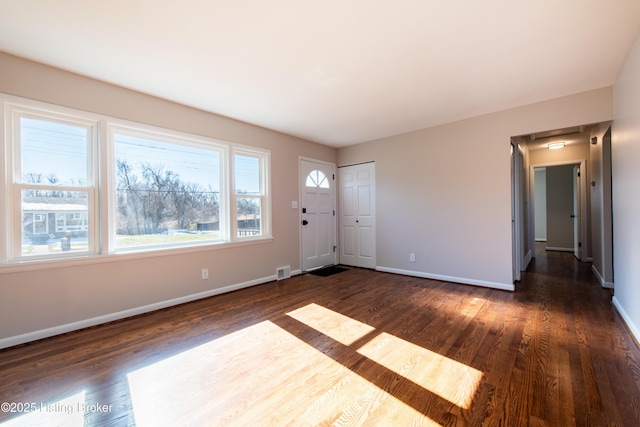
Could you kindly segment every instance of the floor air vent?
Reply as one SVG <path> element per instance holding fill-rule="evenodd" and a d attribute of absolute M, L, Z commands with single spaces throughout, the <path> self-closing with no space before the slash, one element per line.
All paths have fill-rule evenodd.
<path fill-rule="evenodd" d="M 277 274 L 276 272 L 277 280 L 279 280 L 286 279 L 291 277 L 290 268 L 289 266 L 285 266 L 287 267 L 283 267 L 277 268 Z"/>

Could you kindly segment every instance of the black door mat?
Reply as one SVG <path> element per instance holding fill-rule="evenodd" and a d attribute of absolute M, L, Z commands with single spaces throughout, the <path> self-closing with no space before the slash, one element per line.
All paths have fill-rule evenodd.
<path fill-rule="evenodd" d="M 348 269 L 340 267 L 334 266 L 328 266 L 330 267 L 326 267 L 310 271 L 307 273 L 314 275 L 323 277 L 327 277 L 336 274 L 343 272 L 348 270 Z"/>

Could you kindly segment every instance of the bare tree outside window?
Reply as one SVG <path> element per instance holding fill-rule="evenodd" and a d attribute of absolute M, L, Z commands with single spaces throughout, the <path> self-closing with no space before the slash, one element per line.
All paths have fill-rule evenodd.
<path fill-rule="evenodd" d="M 116 135 L 116 190 L 117 220 L 116 239 L 118 246 L 123 247 L 214 239 L 219 238 L 219 211 L 220 191 L 215 188 L 219 179 L 219 152 L 200 148 L 186 147 L 176 144 L 136 136 Z M 199 179 L 198 183 L 191 180 Z M 190 175 L 191 179 L 183 177 Z"/>

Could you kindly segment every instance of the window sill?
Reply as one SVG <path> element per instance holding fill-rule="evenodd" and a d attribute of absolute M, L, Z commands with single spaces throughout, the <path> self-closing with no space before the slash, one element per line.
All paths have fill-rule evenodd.
<path fill-rule="evenodd" d="M 220 242 L 194 246 L 175 248 L 169 248 L 147 249 L 143 251 L 130 251 L 118 253 L 87 255 L 80 255 L 76 257 L 69 257 L 54 259 L 23 260 L 12 262 L 0 263 L 0 274 L 18 273 L 30 271 L 79 266 L 83 265 L 125 261 L 140 259 L 179 255 L 193 253 L 221 250 L 237 247 L 267 243 L 273 242 L 274 238 L 269 236 L 267 237 L 251 238 L 230 242 Z"/>

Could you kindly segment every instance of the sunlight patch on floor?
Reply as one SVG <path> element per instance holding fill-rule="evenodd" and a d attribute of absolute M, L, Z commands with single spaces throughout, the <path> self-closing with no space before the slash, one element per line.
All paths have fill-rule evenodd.
<path fill-rule="evenodd" d="M 329 309 L 314 303 L 312 303 L 288 313 L 287 315 L 347 346 L 360 339 L 375 330 L 375 328 Z"/>
<path fill-rule="evenodd" d="M 50 427 L 54 426 L 75 427 L 83 427 L 86 407 L 85 398 L 85 391 L 78 393 L 57 401 L 44 403 L 38 402 L 11 402 L 17 406 L 8 410 L 3 407 L 3 412 L 13 412 L 12 409 L 16 409 L 16 413 L 23 413 L 25 414 L 0 423 L 0 427 Z"/>
<path fill-rule="evenodd" d="M 136 427 L 166 425 L 214 425 L 218 426 L 281 425 L 310 426 L 315 425 L 362 425 L 373 417 L 386 425 L 439 425 L 411 407 L 271 322 L 264 321 L 143 368 L 129 373 L 128 380 Z"/>
<path fill-rule="evenodd" d="M 462 408 L 469 409 L 482 378 L 482 372 L 466 365 L 384 332 L 363 345 L 357 352 L 419 385 L 425 389 Z"/>

